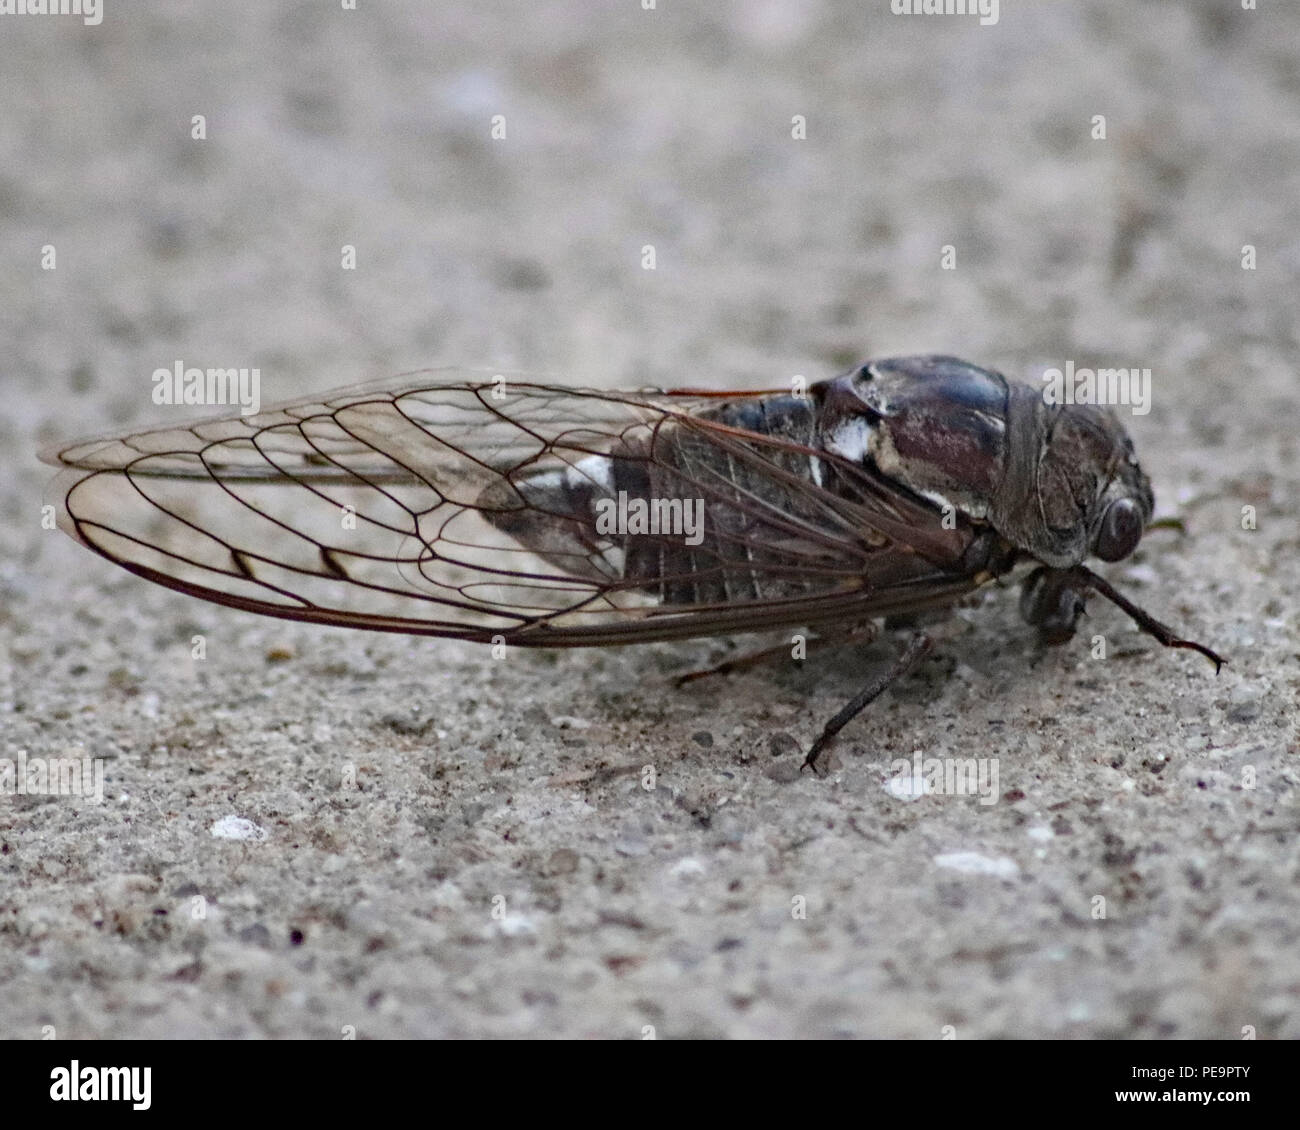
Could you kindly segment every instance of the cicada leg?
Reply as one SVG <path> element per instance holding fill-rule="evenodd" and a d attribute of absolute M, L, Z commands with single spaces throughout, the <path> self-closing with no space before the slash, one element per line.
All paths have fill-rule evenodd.
<path fill-rule="evenodd" d="M 708 676 L 721 675 L 751 668 L 781 657 L 790 657 L 791 647 L 788 642 L 723 661 L 714 666 L 688 672 L 677 677 L 675 681 L 679 687 Z M 806 653 L 852 644 L 865 644 L 875 639 L 880 632 L 874 621 L 867 621 L 856 627 L 830 632 L 814 637 L 806 643 Z"/>
<path fill-rule="evenodd" d="M 803 764 L 803 768 L 810 768 L 819 773 L 823 770 L 818 760 L 842 729 L 896 681 L 910 671 L 932 648 L 932 640 L 926 634 L 916 634 L 891 668 L 868 684 L 857 696 L 829 720 L 812 746 Z"/>
<path fill-rule="evenodd" d="M 1039 638 L 1044 644 L 1059 645 L 1068 642 L 1075 634 L 1078 619 L 1085 613 L 1084 589 L 1068 569 L 1057 570 L 1040 567 L 1028 575 L 1023 583 L 1020 601 L 1020 611 L 1024 620 L 1037 628 Z"/>

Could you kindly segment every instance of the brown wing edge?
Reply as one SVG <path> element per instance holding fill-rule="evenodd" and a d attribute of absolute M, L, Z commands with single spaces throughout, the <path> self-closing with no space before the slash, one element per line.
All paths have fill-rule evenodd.
<path fill-rule="evenodd" d="M 944 607 L 979 588 L 985 581 L 970 577 L 921 580 L 891 590 L 888 594 L 856 592 L 811 600 L 774 602 L 766 609 L 755 602 L 729 611 L 703 613 L 686 608 L 614 624 L 559 628 L 538 621 L 515 627 L 474 628 L 454 623 L 317 608 L 295 608 L 247 598 L 186 582 L 149 568 L 119 560 L 79 538 L 89 549 L 125 570 L 161 586 L 219 605 L 278 619 L 363 630 L 537 648 L 572 648 L 629 645 L 724 635 L 743 635 L 800 626 L 815 627 L 825 624 L 909 614 Z"/>

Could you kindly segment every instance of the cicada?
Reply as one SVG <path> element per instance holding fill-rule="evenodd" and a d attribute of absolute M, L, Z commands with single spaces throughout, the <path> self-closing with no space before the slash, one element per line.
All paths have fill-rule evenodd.
<path fill-rule="evenodd" d="M 1111 600 L 1164 646 L 1197 650 L 1219 667 L 1223 658 L 1150 617 L 1083 564 L 1090 555 L 1112 563 L 1133 553 L 1153 515 L 1153 490 L 1116 415 L 1093 405 L 1049 405 L 1039 390 L 949 356 L 914 356 L 873 361 L 802 390 L 725 392 L 573 389 L 500 374 L 429 371 L 243 415 L 81 442 L 44 455 L 67 469 L 59 481 L 62 527 L 89 549 L 145 579 L 233 608 L 299 621 L 527 647 L 602 646 L 800 628 L 829 643 L 860 637 L 880 621 L 940 611 L 1024 565 L 1021 613 L 1048 644 L 1070 639 L 1090 591 Z M 812 767 L 842 727 L 927 652 L 930 638 L 920 632 L 896 661 L 825 725 L 807 756 Z"/>

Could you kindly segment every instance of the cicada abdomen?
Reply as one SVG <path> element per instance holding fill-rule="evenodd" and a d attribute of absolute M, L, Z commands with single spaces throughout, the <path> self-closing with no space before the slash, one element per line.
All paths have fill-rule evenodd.
<path fill-rule="evenodd" d="M 633 587 L 665 604 L 711 607 L 804 600 L 826 591 L 828 581 L 846 592 L 934 573 L 933 565 L 908 552 L 885 559 L 877 552 L 891 544 L 889 538 L 823 502 L 827 491 L 842 503 L 861 503 L 847 475 L 826 460 L 819 423 L 819 405 L 810 398 L 776 395 L 723 403 L 692 415 L 630 430 L 604 454 L 590 454 L 561 469 L 521 469 L 491 485 L 477 502 L 495 525 L 560 568 L 578 565 L 609 581 Z"/>

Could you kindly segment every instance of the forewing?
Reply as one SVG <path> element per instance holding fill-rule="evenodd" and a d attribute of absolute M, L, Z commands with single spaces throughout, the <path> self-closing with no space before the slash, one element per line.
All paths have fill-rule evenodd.
<path fill-rule="evenodd" d="M 146 578 L 208 600 L 279 617 L 365 628 L 539 646 L 613 644 L 825 622 L 926 606 L 974 587 L 946 565 L 959 558 L 969 531 L 940 531 L 930 511 L 859 470 L 798 443 L 710 421 L 717 395 L 587 390 L 439 370 L 239 416 L 86 441 L 44 455 L 67 470 L 60 476 L 61 526 L 95 552 Z M 628 539 L 598 532 L 587 513 L 555 502 L 608 477 L 592 472 L 613 459 L 670 474 L 702 499 L 711 538 L 693 556 L 689 574 L 628 575 Z M 671 535 L 646 535 L 636 545 L 642 561 L 663 537 L 662 561 L 674 561 Z M 813 457 L 838 478 L 839 490 L 822 489 L 805 471 Z M 550 481 L 573 485 L 568 494 L 540 495 L 534 484 Z"/>

